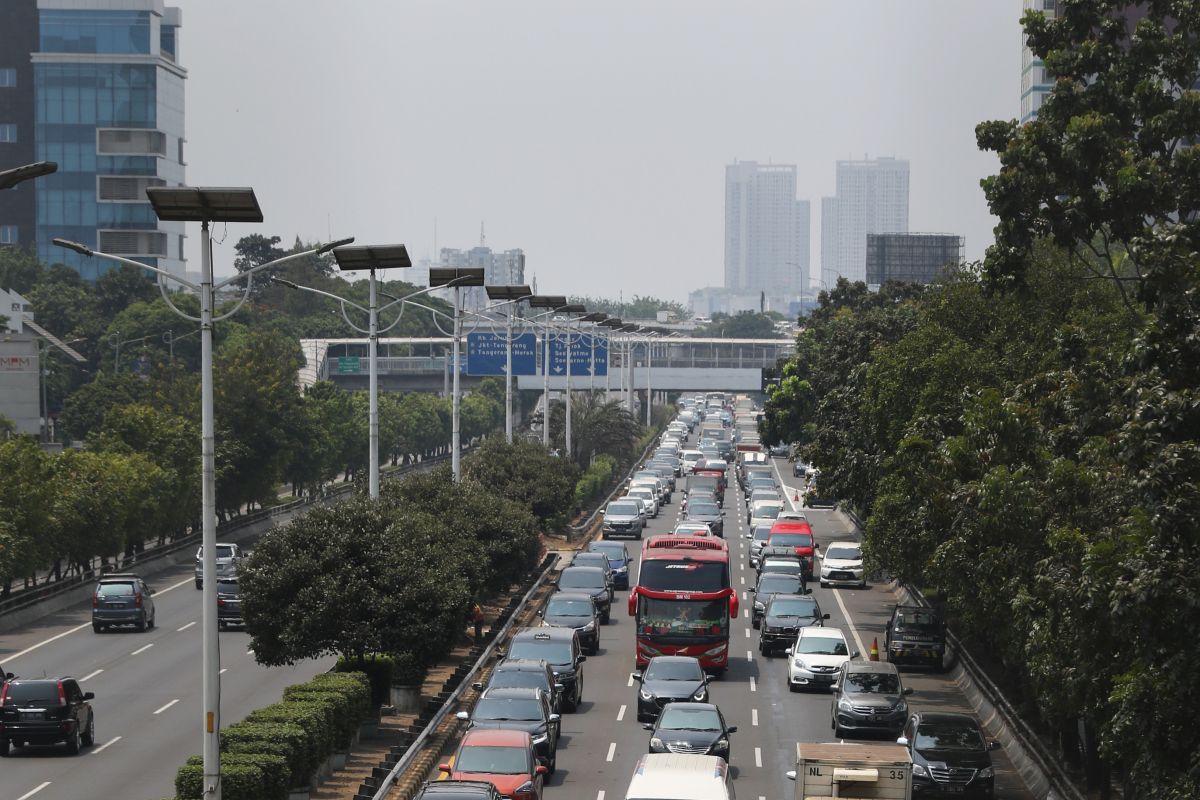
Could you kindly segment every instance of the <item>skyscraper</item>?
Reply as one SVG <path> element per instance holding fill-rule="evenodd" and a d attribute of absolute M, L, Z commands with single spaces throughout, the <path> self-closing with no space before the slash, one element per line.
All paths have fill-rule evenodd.
<path fill-rule="evenodd" d="M 1036 118 L 1038 110 L 1053 87 L 1053 80 L 1042 60 L 1036 58 L 1022 39 L 1022 62 L 1020 120 L 1022 124 Z M 1051 17 L 1055 16 L 1057 0 L 1023 0 L 1023 9 L 1028 10 L 1033 9 L 1038 10 Z"/>
<path fill-rule="evenodd" d="M 440 266 L 453 267 L 482 267 L 484 271 L 484 280 L 486 285 L 520 285 L 525 283 L 525 256 L 523 250 L 518 249 L 496 252 L 483 244 L 467 250 L 448 248 L 442 248 L 439 255 Z M 482 287 L 474 287 L 464 292 L 464 307 L 475 311 L 487 306 L 487 294 Z"/>
<path fill-rule="evenodd" d="M 831 285 L 842 275 L 853 281 L 865 281 L 866 238 L 869 233 L 908 232 L 909 164 L 907 160 L 885 157 L 874 159 L 838 161 L 836 165 L 836 198 L 823 198 L 822 243 L 822 279 Z"/>
<path fill-rule="evenodd" d="M 761 291 L 778 298 L 798 294 L 808 283 L 809 202 L 796 200 L 797 171 L 795 165 L 765 165 L 750 161 L 726 166 L 725 223 L 725 289 Z"/>
<path fill-rule="evenodd" d="M 13 165 L 39 160 L 57 161 L 59 169 L 0 205 L 0 243 L 31 247 L 44 262 L 64 262 L 92 281 L 113 264 L 89 258 L 52 246 L 55 236 L 74 240 L 103 251 L 140 260 L 183 276 L 184 223 L 160 223 L 145 196 L 146 187 L 184 185 L 184 70 L 177 62 L 181 16 L 178 8 L 165 7 L 162 0 L 5 0 L 4 24 L 0 26 L 0 163 Z"/>

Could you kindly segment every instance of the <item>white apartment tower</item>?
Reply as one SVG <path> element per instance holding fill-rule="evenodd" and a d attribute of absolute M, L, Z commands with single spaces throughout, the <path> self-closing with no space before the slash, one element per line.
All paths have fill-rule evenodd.
<path fill-rule="evenodd" d="M 1042 61 L 1036 57 L 1022 39 L 1022 61 L 1020 119 L 1022 124 L 1035 119 L 1042 104 L 1053 87 L 1053 79 Z M 1057 0 L 1023 0 L 1023 7 L 1026 11 L 1031 9 L 1038 10 L 1051 17 L 1055 16 Z"/>
<path fill-rule="evenodd" d="M 852 281 L 865 281 L 867 233 L 904 233 L 908 231 L 909 205 L 909 164 L 907 160 L 885 157 L 873 159 L 838 161 L 836 165 L 836 196 L 822 199 L 822 279 L 831 286 L 841 275 Z"/>
<path fill-rule="evenodd" d="M 770 297 L 781 299 L 798 294 L 808 283 L 810 208 L 808 201 L 796 200 L 797 170 L 795 165 L 766 165 L 748 161 L 726 166 L 724 284 L 726 289 L 764 292 Z"/>

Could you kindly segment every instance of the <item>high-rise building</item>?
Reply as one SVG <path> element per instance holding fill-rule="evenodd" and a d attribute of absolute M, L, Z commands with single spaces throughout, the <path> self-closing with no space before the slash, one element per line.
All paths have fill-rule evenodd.
<path fill-rule="evenodd" d="M 726 289 L 760 291 L 780 298 L 798 294 L 808 283 L 810 207 L 808 201 L 796 200 L 797 170 L 795 165 L 766 165 L 751 161 L 735 163 L 726 167 L 724 284 Z"/>
<path fill-rule="evenodd" d="M 439 256 L 441 267 L 480 267 L 484 269 L 485 285 L 520 285 L 525 283 L 525 256 L 522 249 L 514 249 L 497 252 L 488 247 L 482 245 L 466 250 L 447 248 L 441 248 Z M 486 291 L 481 287 L 474 287 L 464 292 L 464 307 L 477 311 L 487 305 Z"/>
<path fill-rule="evenodd" d="M 831 286 L 841 275 L 852 281 L 865 281 L 866 236 L 871 233 L 906 232 L 908 228 L 909 184 L 909 164 L 907 160 L 885 157 L 874 159 L 838 161 L 836 165 L 836 197 L 823 199 L 822 241 L 823 279 Z"/>
<path fill-rule="evenodd" d="M 1022 124 L 1036 118 L 1039 109 L 1053 87 L 1053 80 L 1043 61 L 1035 57 L 1023 38 L 1022 43 L 1022 62 L 1020 120 Z M 1052 18 L 1056 12 L 1057 0 L 1023 0 L 1023 7 L 1026 11 L 1033 9 L 1041 11 Z"/>
<path fill-rule="evenodd" d="M 58 172 L 30 183 L 0 200 L 0 243 L 30 248 L 46 263 L 64 262 L 92 281 L 113 263 L 89 258 L 52 246 L 52 238 L 67 238 L 106 252 L 133 258 L 182 276 L 184 272 L 184 224 L 159 222 L 145 195 L 146 187 L 184 185 L 184 69 L 178 64 L 180 9 L 164 6 L 163 0 L 6 0 L 0 32 L 0 163 L 8 166 L 43 160 L 58 162 Z"/>
<path fill-rule="evenodd" d="M 949 266 L 960 264 L 963 260 L 964 237 L 949 234 L 915 233 L 867 234 L 866 257 L 866 281 L 869 286 L 878 286 L 889 281 L 930 283 L 942 276 Z"/>

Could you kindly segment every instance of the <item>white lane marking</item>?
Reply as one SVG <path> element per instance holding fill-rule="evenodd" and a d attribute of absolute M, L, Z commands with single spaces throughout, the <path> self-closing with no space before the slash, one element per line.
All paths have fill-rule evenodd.
<path fill-rule="evenodd" d="M 627 683 L 627 687 L 632 687 L 634 683 L 633 673 L 630 673 Z"/>
<path fill-rule="evenodd" d="M 754 751 L 755 757 L 755 765 L 758 769 L 762 767 L 762 756 L 760 747 L 755 747 Z"/>
<path fill-rule="evenodd" d="M 743 602 L 747 602 L 748 600 L 748 592 L 744 591 L 742 593 L 742 598 Z"/>
<path fill-rule="evenodd" d="M 740 581 L 741 585 L 745 585 L 745 577 L 744 575 L 740 577 Z"/>
<path fill-rule="evenodd" d="M 191 627 L 197 624 L 196 621 L 192 621 L 178 628 L 177 627 L 177 632 L 181 632 L 186 630 Z"/>
<path fill-rule="evenodd" d="M 26 800 L 52 784 L 50 781 L 45 781 L 35 788 L 18 798 L 16 800 Z"/>
<path fill-rule="evenodd" d="M 102 752 L 109 747 L 114 744 L 122 738 L 121 736 L 117 736 L 90 752 L 94 755 Z"/>
<path fill-rule="evenodd" d="M 746 637 L 746 638 L 750 638 L 751 634 L 749 628 L 745 629 L 744 630 Z"/>
<path fill-rule="evenodd" d="M 605 796 L 605 790 L 599 790 L 597 796 L 596 800 L 604 800 Z"/>
<path fill-rule="evenodd" d="M 620 707 L 616 718 L 618 722 L 622 721 L 627 708 L 627 706 L 623 704 Z"/>
<path fill-rule="evenodd" d="M 750 662 L 754 661 L 753 660 L 753 656 L 752 651 L 748 650 L 746 652 L 746 660 Z"/>
<path fill-rule="evenodd" d="M 744 609 L 744 615 L 743 613 L 744 618 L 749 618 L 750 614 L 750 613 L 749 609 Z"/>
<path fill-rule="evenodd" d="M 176 589 L 187 584 L 194 582 L 194 577 L 182 580 L 164 589 L 156 591 L 155 594 L 157 596 Z"/>
<path fill-rule="evenodd" d="M 759 724 L 758 717 L 758 713 L 757 709 L 752 709 L 752 726 L 758 726 Z"/>
<path fill-rule="evenodd" d="M 867 657 L 867 652 L 864 646 L 858 630 L 841 597 L 839 590 L 834 588 L 832 592 L 842 612 L 853 635 L 856 644 L 857 644 L 860 657 Z"/>
<path fill-rule="evenodd" d="M 154 645 L 153 643 L 149 643 L 140 648 L 130 653 L 131 656 L 139 654 L 153 647 Z"/>
<path fill-rule="evenodd" d="M 80 682 L 86 681 L 104 672 L 104 669 L 100 668 L 95 670 L 94 671 L 79 679 Z"/>
<path fill-rule="evenodd" d="M 616 747 L 616 742 L 611 742 L 608 749 L 606 759 L 607 762 L 612 762 L 614 758 Z"/>
<path fill-rule="evenodd" d="M 23 656 L 40 648 L 45 645 L 90 626 L 91 622 L 88 622 L 67 630 L 44 640 L 12 655 L 6 657 L 7 663 L 11 663 Z M 35 792 L 40 791 L 45 785 L 49 785 L 49 781 L 33 791 Z"/>
<path fill-rule="evenodd" d="M 219 672 L 219 674 L 223 674 L 228 671 L 228 668 L 222 668 Z"/>
<path fill-rule="evenodd" d="M 756 692 L 757 687 L 756 686 L 756 680 L 754 676 L 749 677 L 750 688 L 751 692 Z"/>
<path fill-rule="evenodd" d="M 153 712 L 156 715 L 160 714 L 170 708 L 181 701 L 178 698 L 169 702 Z"/>

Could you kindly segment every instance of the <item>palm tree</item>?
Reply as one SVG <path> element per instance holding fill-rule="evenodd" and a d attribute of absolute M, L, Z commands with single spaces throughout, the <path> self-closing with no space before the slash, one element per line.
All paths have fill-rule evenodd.
<path fill-rule="evenodd" d="M 635 417 L 616 400 L 608 400 L 603 391 L 574 391 L 572 395 L 572 453 L 574 460 L 585 469 L 596 455 L 607 454 L 619 462 L 626 461 L 630 454 L 630 448 L 642 433 L 642 429 Z M 550 437 L 553 445 L 564 452 L 565 402 L 557 401 L 550 404 Z"/>

